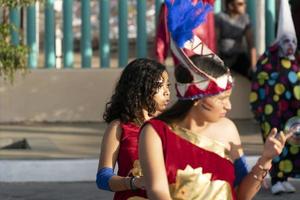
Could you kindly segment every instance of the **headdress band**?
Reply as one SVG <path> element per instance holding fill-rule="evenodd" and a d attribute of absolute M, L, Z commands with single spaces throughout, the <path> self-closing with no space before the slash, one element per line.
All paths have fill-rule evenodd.
<path fill-rule="evenodd" d="M 168 8 L 168 26 L 172 37 L 171 42 L 171 48 L 176 57 L 181 61 L 182 65 L 188 69 L 193 77 L 193 83 L 176 83 L 177 98 L 184 100 L 188 99 L 192 100 L 209 96 L 213 96 L 232 88 L 232 78 L 229 71 L 220 77 L 215 78 L 198 68 L 186 54 L 184 50 L 185 49 L 199 55 L 203 56 L 210 57 L 223 65 L 223 61 L 206 46 L 197 36 L 193 35 L 193 29 L 203 23 L 206 15 L 210 9 L 208 5 L 200 0 L 195 4 L 190 0 L 175 0 L 173 3 L 169 0 L 165 0 Z M 178 20 L 178 12 L 182 17 Z"/>

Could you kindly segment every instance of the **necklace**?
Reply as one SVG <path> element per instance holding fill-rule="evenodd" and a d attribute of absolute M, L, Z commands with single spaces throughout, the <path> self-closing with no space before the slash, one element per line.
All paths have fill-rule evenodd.
<path fill-rule="evenodd" d="M 176 131 L 176 130 L 186 134 L 199 135 L 197 133 L 193 132 L 189 129 L 176 125 L 174 125 L 173 124 L 172 129 Z"/>
<path fill-rule="evenodd" d="M 173 124 L 171 125 L 172 129 L 176 129 L 182 132 L 187 133 L 193 134 L 195 135 L 199 135 L 198 131 L 199 132 L 200 132 L 205 129 L 206 129 L 208 125 L 206 125 L 200 130 L 196 131 L 190 130 L 192 129 L 185 128 L 181 126 L 176 124 Z"/>
<path fill-rule="evenodd" d="M 137 124 L 140 128 L 143 124 L 143 123 L 139 118 L 136 118 L 133 120 L 135 124 Z"/>

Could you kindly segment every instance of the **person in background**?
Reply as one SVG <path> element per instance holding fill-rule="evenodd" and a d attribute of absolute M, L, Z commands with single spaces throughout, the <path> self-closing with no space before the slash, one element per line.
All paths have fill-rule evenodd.
<path fill-rule="evenodd" d="M 251 108 L 256 120 L 259 122 L 263 139 L 265 142 L 271 127 L 276 127 L 280 130 L 284 130 L 286 126 L 286 122 L 291 118 L 296 116 L 300 116 L 300 83 L 299 78 L 300 66 L 296 54 L 297 40 L 289 6 L 288 0 L 282 0 L 280 10 L 277 37 L 273 45 L 266 50 L 262 56 L 258 59 L 256 72 L 254 73 L 251 86 L 250 101 Z M 271 190 L 272 194 L 277 194 L 285 192 L 295 192 L 295 187 L 288 181 L 288 177 L 300 177 L 300 158 L 299 147 L 292 141 L 293 136 L 285 146 L 282 153 L 277 157 L 273 159 L 272 168 L 270 172 L 272 185 Z"/>
<path fill-rule="evenodd" d="M 300 5 L 300 1 L 296 0 L 290 0 L 291 9 L 293 21 L 294 21 L 295 29 L 296 33 L 297 41 L 300 41 Z M 298 52 L 300 52 L 300 42 L 298 44 L 297 50 L 298 48 Z M 300 57 L 297 58 L 300 60 Z M 298 57 L 300 55 L 299 53 Z"/>
<path fill-rule="evenodd" d="M 155 41 L 155 54 L 156 58 L 160 63 L 164 63 L 167 58 L 170 51 L 170 37 L 167 22 L 167 17 L 168 11 L 165 3 L 162 3 L 157 24 L 156 34 Z M 207 17 L 207 21 L 203 23 L 197 27 L 193 30 L 196 35 L 213 51 L 217 50 L 216 49 L 216 45 L 214 21 L 214 17 L 213 13 L 209 13 Z M 174 66 L 175 66 L 180 63 L 179 62 L 175 55 L 171 52 L 171 53 L 173 60 Z M 214 0 L 203 0 L 204 3 L 209 3 L 210 5 L 214 5 Z M 193 52 L 185 52 L 191 57 L 192 53 Z M 199 1 L 197 0 L 193 0 L 193 3 L 197 3 Z"/>
<path fill-rule="evenodd" d="M 218 54 L 225 63 L 225 65 L 229 67 L 236 72 L 246 77 L 250 78 L 252 72 L 256 71 L 256 50 L 254 46 L 254 38 L 249 17 L 246 12 L 246 4 L 245 0 L 226 0 L 225 3 L 226 8 L 225 12 L 221 12 L 215 16 L 216 32 Z"/>
<path fill-rule="evenodd" d="M 138 159 L 138 140 L 140 127 L 143 123 L 164 110 L 169 102 L 170 98 L 168 74 L 164 65 L 149 59 L 136 59 L 127 65 L 123 71 L 110 100 L 106 105 L 106 109 L 103 118 L 108 125 L 104 134 L 101 147 L 101 152 L 99 160 L 99 165 L 96 180 L 97 186 L 101 189 L 115 192 L 114 200 L 126 200 L 131 197 L 135 196 L 142 197 L 146 197 L 146 193 L 144 189 L 144 183 Z M 113 170 L 118 163 L 118 173 L 114 174 Z"/>

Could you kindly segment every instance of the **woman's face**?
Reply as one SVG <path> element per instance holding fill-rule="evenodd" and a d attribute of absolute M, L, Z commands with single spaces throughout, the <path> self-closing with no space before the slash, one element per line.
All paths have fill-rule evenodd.
<path fill-rule="evenodd" d="M 157 107 L 156 106 L 156 111 L 157 111 L 155 115 L 159 114 L 160 113 L 165 110 L 170 100 L 170 92 L 169 87 L 170 85 L 168 73 L 165 71 L 164 71 L 160 80 L 162 82 L 162 86 L 158 89 L 156 94 L 155 94 L 153 98 L 156 103 Z"/>
<path fill-rule="evenodd" d="M 231 106 L 230 97 L 232 90 L 230 89 L 218 95 L 210 97 L 207 97 L 203 99 L 199 100 L 197 106 L 201 113 L 199 116 L 203 119 L 203 118 L 207 120 L 205 121 L 211 122 L 215 122 L 222 118 L 226 116 L 226 114 L 230 109 L 231 111 Z"/>

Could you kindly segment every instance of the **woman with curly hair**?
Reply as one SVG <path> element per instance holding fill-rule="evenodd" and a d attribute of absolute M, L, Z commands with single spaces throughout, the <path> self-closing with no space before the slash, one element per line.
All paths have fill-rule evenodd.
<path fill-rule="evenodd" d="M 170 99 L 169 84 L 169 78 L 165 66 L 155 61 L 148 59 L 136 59 L 127 65 L 122 74 L 116 86 L 115 91 L 110 100 L 106 105 L 106 109 L 103 118 L 108 125 L 102 141 L 101 152 L 97 177 L 97 184 L 100 189 L 116 192 L 114 198 L 116 200 L 127 199 L 134 196 L 146 197 L 146 192 L 142 190 L 144 186 L 142 174 L 139 169 L 138 154 L 138 144 L 139 130 L 143 122 L 163 111 L 166 107 Z M 118 175 L 112 173 L 117 161 L 118 165 Z"/>

